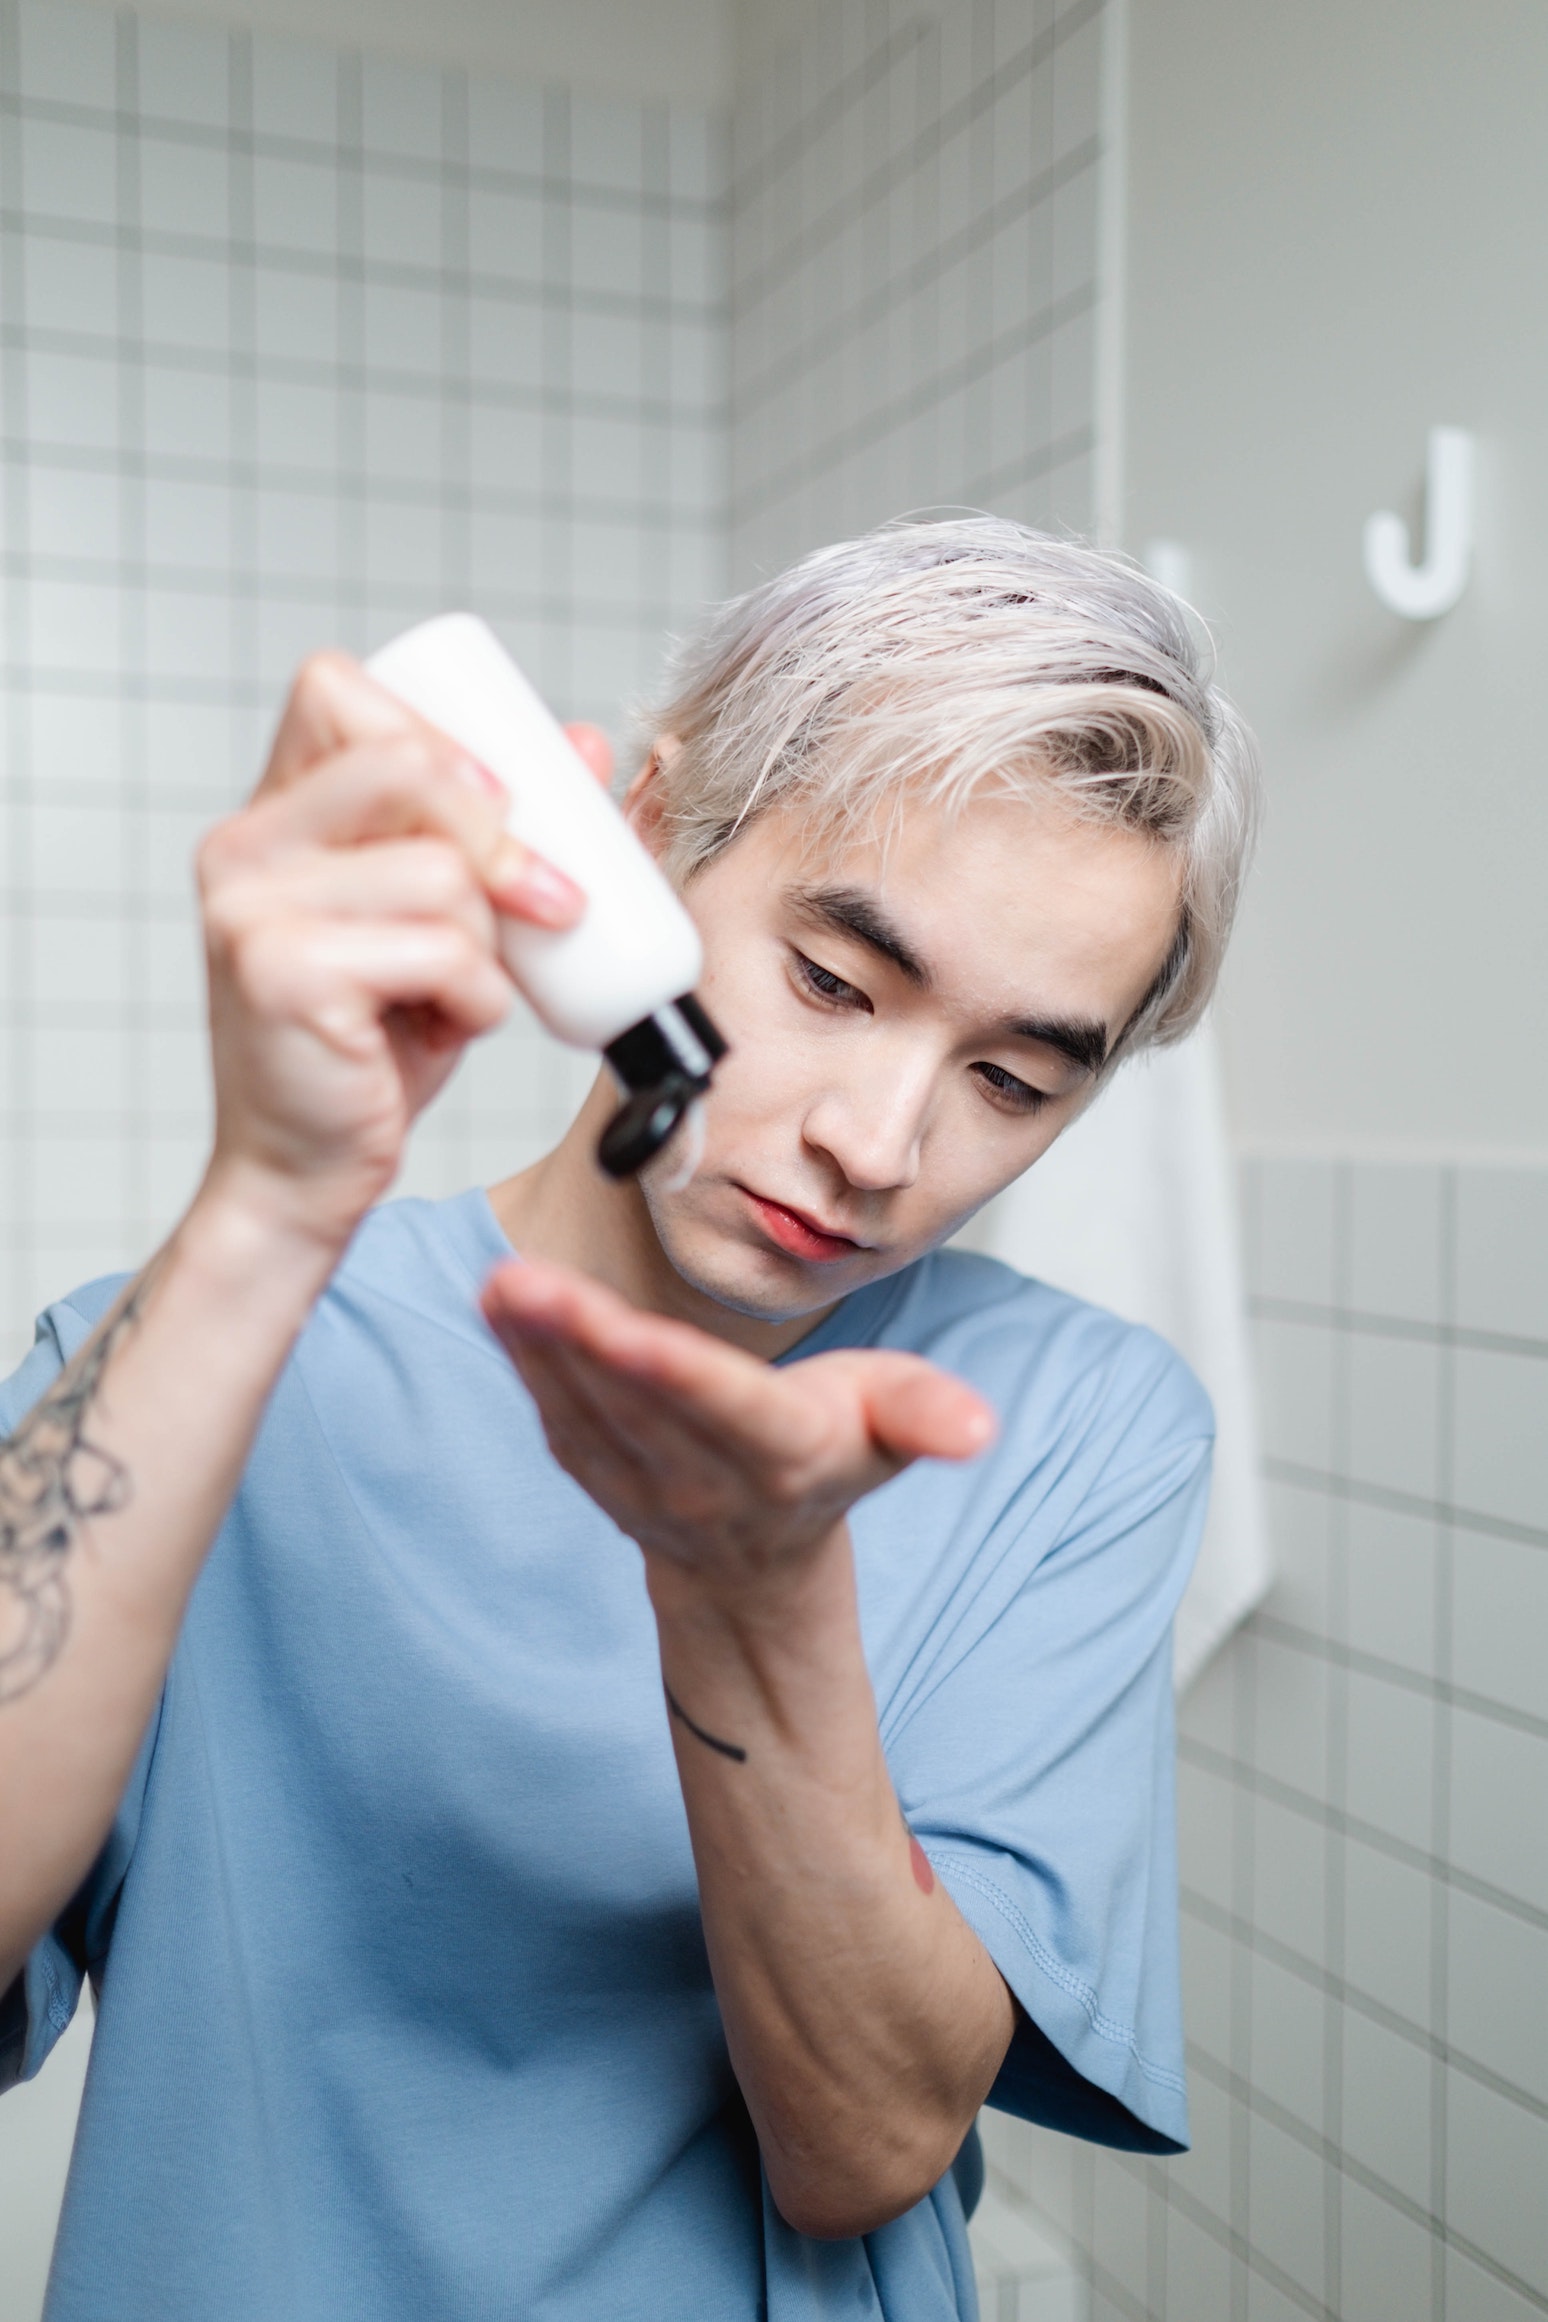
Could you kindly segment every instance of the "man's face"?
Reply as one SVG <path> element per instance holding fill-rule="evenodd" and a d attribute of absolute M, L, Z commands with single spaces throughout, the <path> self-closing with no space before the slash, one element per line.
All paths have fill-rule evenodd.
<path fill-rule="evenodd" d="M 815 856 L 804 847 L 794 809 L 764 815 L 691 882 L 684 897 L 702 932 L 707 962 L 699 993 L 731 1044 L 708 1099 L 704 1157 L 688 1186 L 670 1193 L 650 1170 L 642 1186 L 662 1248 L 680 1278 L 721 1305 L 772 1324 L 815 1313 L 938 1244 L 1036 1159 L 1088 1100 L 1097 1067 L 1158 974 L 1176 929 L 1177 860 L 1134 833 L 1079 824 L 1055 806 L 986 797 L 954 815 L 923 805 L 906 809 L 891 839 Z"/>

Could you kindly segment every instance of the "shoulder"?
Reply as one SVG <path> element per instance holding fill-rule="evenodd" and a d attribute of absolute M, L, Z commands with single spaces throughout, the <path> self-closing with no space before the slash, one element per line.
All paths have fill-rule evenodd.
<path fill-rule="evenodd" d="M 369 1213 L 358 1229 L 322 1301 L 322 1315 L 359 1317 L 368 1309 L 383 1323 L 393 1310 L 467 1330 L 482 1343 L 484 1335 L 477 1311 L 477 1292 L 492 1267 L 511 1254 L 482 1192 L 475 1189 L 442 1201 L 407 1197 L 388 1202 Z"/>
<path fill-rule="evenodd" d="M 51 1304 L 36 1318 L 34 1351 L 56 1349 L 61 1359 L 66 1362 L 116 1304 L 135 1276 L 126 1271 L 100 1276 L 77 1287 Z"/>
<path fill-rule="evenodd" d="M 354 1234 L 335 1280 L 367 1282 L 426 1271 L 440 1275 L 451 1262 L 465 1270 L 484 1244 L 495 1248 L 503 1242 L 483 1192 L 475 1188 L 442 1200 L 408 1196 L 388 1200 L 368 1212 Z"/>
<path fill-rule="evenodd" d="M 0 1381 L 0 1439 L 11 1432 L 29 1412 L 118 1299 L 132 1278 L 129 1274 L 113 1274 L 89 1281 L 47 1307 L 36 1320 L 33 1346 L 10 1376 Z"/>
<path fill-rule="evenodd" d="M 477 1291 L 489 1269 L 510 1253 L 482 1191 L 474 1190 L 441 1202 L 408 1197 L 381 1205 L 364 1219 L 303 1335 L 306 1341 L 328 1336 L 330 1323 L 358 1330 L 369 1312 L 372 1337 L 394 1336 L 394 1315 L 442 1323 L 482 1348 L 489 1344 L 477 1310 Z M 89 1337 L 134 1277 L 121 1271 L 88 1281 L 51 1303 L 37 1318 L 33 1345 L 12 1375 L 0 1381 L 0 1434 L 15 1426 Z"/>
<path fill-rule="evenodd" d="M 968 1378 L 994 1401 L 1007 1423 L 1023 1408 L 1062 1420 L 1159 1442 L 1212 1441 L 1215 1419 L 1208 1395 L 1181 1356 L 1154 1332 L 982 1255 L 949 1248 L 930 1253 L 907 1272 L 884 1336 Z"/>

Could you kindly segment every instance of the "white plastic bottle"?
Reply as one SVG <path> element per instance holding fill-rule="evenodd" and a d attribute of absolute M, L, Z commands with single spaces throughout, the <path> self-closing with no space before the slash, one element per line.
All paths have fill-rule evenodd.
<path fill-rule="evenodd" d="M 375 654 L 366 664 L 371 676 L 493 772 L 510 792 L 510 831 L 576 882 L 588 899 L 581 921 L 558 932 L 502 916 L 500 949 L 512 976 L 546 1026 L 571 1045 L 602 1050 L 629 1094 L 603 1138 L 598 1156 L 612 1175 L 629 1175 L 662 1146 L 708 1080 L 725 1044 L 691 990 L 703 967 L 701 941 L 691 918 L 639 838 L 570 745 L 562 729 L 487 626 L 474 615 L 453 612 L 416 627 Z"/>

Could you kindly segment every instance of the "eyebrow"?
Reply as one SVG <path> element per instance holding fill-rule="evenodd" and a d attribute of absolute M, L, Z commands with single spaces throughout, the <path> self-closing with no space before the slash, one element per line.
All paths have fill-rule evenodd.
<path fill-rule="evenodd" d="M 850 935 L 893 963 L 916 988 L 928 988 L 932 980 L 928 968 L 874 898 L 858 889 L 841 887 L 798 891 L 794 899 L 804 912 L 842 933 Z"/>
<path fill-rule="evenodd" d="M 1106 1062 L 1109 1049 L 1108 1028 L 1094 1021 L 1037 1018 L 1013 1022 L 1008 1029 L 1015 1037 L 1047 1046 L 1064 1056 L 1088 1076 L 1096 1074 Z"/>
<path fill-rule="evenodd" d="M 913 986 L 928 990 L 933 980 L 926 964 L 873 896 L 857 888 L 838 887 L 798 890 L 792 899 L 802 912 L 841 933 L 846 933 L 895 965 Z M 1011 1037 L 1048 1047 L 1068 1060 L 1087 1076 L 1096 1074 L 1105 1063 L 1109 1052 L 1108 1027 L 1092 1020 L 1038 1017 L 1009 1021 L 1004 1030 Z"/>

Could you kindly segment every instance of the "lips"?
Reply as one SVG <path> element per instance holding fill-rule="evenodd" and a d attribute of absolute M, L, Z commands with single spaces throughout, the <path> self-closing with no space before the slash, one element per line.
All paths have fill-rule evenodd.
<path fill-rule="evenodd" d="M 742 1188 L 764 1234 L 786 1253 L 810 1262 L 830 1263 L 852 1256 L 863 1246 L 852 1238 L 829 1232 L 803 1213 Z"/>

